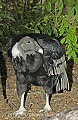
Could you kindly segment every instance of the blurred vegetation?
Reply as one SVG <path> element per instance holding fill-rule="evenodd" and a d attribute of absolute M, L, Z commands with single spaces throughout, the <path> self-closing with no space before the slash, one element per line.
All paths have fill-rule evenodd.
<path fill-rule="evenodd" d="M 68 60 L 71 58 L 73 58 L 76 63 L 78 63 L 78 56 L 77 58 L 78 52 L 78 0 L 41 0 L 42 1 L 38 0 L 13 0 L 15 1 L 9 0 L 0 0 L 0 42 L 5 43 L 7 43 L 7 40 L 13 36 L 18 34 L 31 33 L 36 33 L 47 34 L 51 36 L 54 36 L 60 39 L 61 39 L 61 44 L 63 44 L 65 45 L 66 53 Z"/>

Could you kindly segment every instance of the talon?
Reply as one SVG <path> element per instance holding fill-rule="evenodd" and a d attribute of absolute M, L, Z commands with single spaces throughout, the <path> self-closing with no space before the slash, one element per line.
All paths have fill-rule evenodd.
<path fill-rule="evenodd" d="M 43 109 L 38 112 L 47 112 L 51 110 L 51 107 L 46 105 L 45 105 L 44 109 Z"/>
<path fill-rule="evenodd" d="M 46 104 L 43 110 L 40 110 L 40 112 L 44 112 L 43 111 L 47 112 L 51 110 L 50 104 L 49 101 L 49 96 L 50 95 L 46 94 Z"/>
<path fill-rule="evenodd" d="M 16 117 L 21 115 L 25 115 L 26 109 L 23 107 L 21 108 L 17 111 L 13 113 L 9 113 L 11 114 L 8 116 L 12 117 Z"/>

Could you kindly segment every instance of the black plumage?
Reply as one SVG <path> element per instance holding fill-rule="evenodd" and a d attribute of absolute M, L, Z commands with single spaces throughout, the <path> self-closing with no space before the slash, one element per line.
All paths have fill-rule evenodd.
<path fill-rule="evenodd" d="M 47 94 L 49 95 L 53 93 L 53 89 L 55 88 L 56 92 L 61 91 L 59 90 L 69 89 L 69 84 L 67 75 L 66 70 L 66 63 L 65 58 L 62 47 L 61 48 L 60 44 L 57 39 L 51 37 L 47 35 L 35 34 L 28 34 L 24 35 L 18 35 L 11 39 L 10 40 L 8 44 L 8 55 L 11 57 L 14 70 L 16 75 L 17 91 L 18 94 L 21 95 L 24 93 L 22 92 L 26 92 L 29 86 L 33 85 L 37 85 L 42 86 Z"/>

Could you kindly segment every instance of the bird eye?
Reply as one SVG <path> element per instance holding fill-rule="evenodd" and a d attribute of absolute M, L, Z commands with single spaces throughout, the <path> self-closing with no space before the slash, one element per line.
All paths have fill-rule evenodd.
<path fill-rule="evenodd" d="M 30 41 L 27 42 L 30 43 Z"/>

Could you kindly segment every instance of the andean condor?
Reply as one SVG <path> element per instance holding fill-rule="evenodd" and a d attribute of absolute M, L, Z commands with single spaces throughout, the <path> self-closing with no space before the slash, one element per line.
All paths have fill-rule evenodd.
<path fill-rule="evenodd" d="M 8 43 L 8 55 L 10 56 L 15 73 L 16 77 L 17 92 L 21 97 L 21 102 L 19 110 L 12 114 L 13 115 L 18 116 L 16 115 L 22 114 L 26 111 L 25 106 L 25 97 L 29 89 L 32 85 L 41 86 L 42 86 L 46 94 L 46 104 L 44 108 L 44 110 L 48 111 L 49 110 L 51 109 L 49 101 L 50 95 L 52 95 L 55 88 L 56 93 L 57 92 L 58 92 L 65 89 L 69 90 L 69 83 L 66 71 L 66 65 L 65 56 L 63 52 L 63 50 L 58 40 L 52 37 L 47 35 L 35 34 L 28 34 L 24 35 L 18 35 L 13 38 L 12 37 Z"/>

